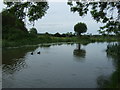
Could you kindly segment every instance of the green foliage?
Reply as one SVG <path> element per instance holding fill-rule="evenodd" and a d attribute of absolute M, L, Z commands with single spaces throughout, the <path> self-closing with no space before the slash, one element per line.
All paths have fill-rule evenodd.
<path fill-rule="evenodd" d="M 80 23 L 82 22 L 78 23 L 74 26 L 74 31 L 77 32 L 78 35 L 81 35 L 81 33 L 85 33 L 87 31 L 87 27 L 85 23 Z"/>
<path fill-rule="evenodd" d="M 25 19 L 26 15 L 28 17 L 30 22 L 35 22 L 33 21 L 40 19 L 38 18 L 42 18 L 42 16 L 44 16 L 46 12 L 49 7 L 48 8 L 48 3 L 46 2 L 4 2 L 7 6 L 7 10 L 17 16 L 17 18 L 21 19 L 21 20 Z"/>
<path fill-rule="evenodd" d="M 30 22 L 33 22 L 34 25 L 34 21 L 40 19 L 38 18 L 42 18 L 42 16 L 44 16 L 46 12 L 49 7 L 48 8 L 48 3 L 46 2 L 4 2 L 7 6 L 7 8 L 1 13 L 2 15 L 2 21 L 3 27 L 2 31 L 3 35 L 2 35 L 4 40 L 10 41 L 14 41 L 15 43 L 19 43 L 19 42 L 25 43 L 24 41 L 31 40 L 32 40 L 36 39 L 37 41 L 37 30 L 34 28 L 33 27 L 30 31 L 30 35 L 28 32 L 25 26 L 24 22 L 23 22 L 26 16 L 28 17 Z M 23 41 L 22 41 L 23 39 L 25 40 Z M 20 41 L 18 42 L 16 41 Z"/>
<path fill-rule="evenodd" d="M 4 34 L 5 33 L 9 33 L 9 29 L 11 28 L 15 28 L 25 32 L 27 32 L 27 30 L 23 21 L 17 18 L 14 14 L 10 13 L 6 10 L 1 13 L 2 15 L 2 29 L 3 27 L 2 33 Z"/>
<path fill-rule="evenodd" d="M 120 43 L 117 43 L 113 44 L 111 46 L 111 44 L 107 46 L 107 50 L 106 50 L 108 55 L 115 59 L 115 57 L 119 56 L 120 54 Z M 116 59 L 118 59 L 117 57 Z"/>
<path fill-rule="evenodd" d="M 86 36 L 84 35 L 80 37 L 74 37 L 76 36 L 72 37 L 57 37 L 49 35 L 43 34 L 45 35 L 38 35 L 40 34 L 35 35 L 31 34 L 25 34 L 21 35 L 21 34 L 17 37 L 20 39 L 16 39 L 15 40 L 16 36 L 12 36 L 13 38 L 10 37 L 10 39 L 3 39 L 2 42 L 2 47 L 11 47 L 15 46 L 19 47 L 17 46 L 30 45 L 36 45 L 42 43 L 48 43 L 63 42 L 74 42 L 79 43 L 85 45 L 90 44 L 88 43 L 101 42 L 106 42 L 104 41 L 109 42 L 113 42 L 120 41 L 120 38 L 116 36 L 103 36 L 99 35 L 95 36 L 96 35 L 92 36 L 86 35 Z"/>
<path fill-rule="evenodd" d="M 56 37 L 61 37 L 60 32 L 59 34 L 58 32 L 53 35 Z"/>
<path fill-rule="evenodd" d="M 80 16 L 85 16 L 89 10 L 94 20 L 98 21 L 96 22 L 101 22 L 106 24 L 105 26 L 101 27 L 99 31 L 102 33 L 101 29 L 102 30 L 109 33 L 108 34 L 112 33 L 119 34 L 120 34 L 120 1 L 116 2 L 76 2 L 76 5 L 75 3 L 73 4 L 74 1 L 70 1 L 69 0 L 68 5 L 70 5 L 72 13 L 73 12 L 78 12 Z M 113 23 L 114 21 L 114 25 Z M 115 12 L 117 13 L 114 13 Z"/>
<path fill-rule="evenodd" d="M 120 34 L 120 22 L 116 21 L 110 21 L 104 26 L 99 28 L 102 29 L 98 31 L 103 33 L 102 34 L 104 33 L 104 35 L 106 31 L 109 35 L 110 34 L 113 33 L 119 36 Z"/>
<path fill-rule="evenodd" d="M 9 40 L 14 40 L 23 39 L 28 33 L 28 32 L 23 21 L 19 19 L 13 14 L 9 12 L 6 10 L 1 13 L 2 15 L 2 39 Z"/>
<path fill-rule="evenodd" d="M 115 66 L 115 70 L 110 77 L 100 76 L 97 81 L 99 85 L 100 88 L 120 88 L 120 43 L 113 43 L 115 44 L 110 44 L 108 45 L 106 50 L 108 58 L 112 58 L 113 60 L 113 65 Z"/>
<path fill-rule="evenodd" d="M 31 28 L 30 30 L 30 34 L 37 34 L 37 29 L 35 28 Z"/>

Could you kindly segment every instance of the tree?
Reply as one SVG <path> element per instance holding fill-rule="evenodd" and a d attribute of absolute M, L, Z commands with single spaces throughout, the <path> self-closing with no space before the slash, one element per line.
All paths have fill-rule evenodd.
<path fill-rule="evenodd" d="M 79 35 L 80 37 L 81 33 L 85 33 L 87 31 L 87 27 L 85 23 L 80 23 L 82 22 L 78 23 L 74 26 L 74 30 L 77 34 L 78 35 Z"/>
<path fill-rule="evenodd" d="M 22 39 L 26 36 L 27 33 L 28 35 L 28 32 L 23 21 L 17 18 L 14 14 L 10 13 L 9 12 L 5 10 L 6 11 L 1 12 L 0 14 L 2 14 L 2 38 L 8 40 L 13 40 L 17 39 L 15 40 Z"/>
<path fill-rule="evenodd" d="M 57 32 L 57 33 L 54 34 L 55 37 L 61 37 L 61 34 Z"/>
<path fill-rule="evenodd" d="M 29 20 L 32 24 L 33 23 L 34 26 L 34 21 L 39 19 L 43 17 L 46 13 L 46 12 L 49 7 L 47 2 L 22 2 L 23 1 L 21 0 L 21 2 L 7 2 L 8 1 L 4 2 L 7 6 L 7 8 L 6 8 L 9 12 L 14 14 L 14 16 L 15 14 L 17 18 L 23 20 L 24 20 L 27 16 Z"/>
<path fill-rule="evenodd" d="M 2 24 L 3 30 L 2 30 L 4 34 L 4 32 L 9 33 L 5 31 L 9 30 L 9 28 L 15 28 L 25 32 L 28 32 L 23 21 L 17 18 L 14 14 L 8 12 L 8 11 L 4 11 L 0 14 L 2 14 Z M 11 20 L 12 20 L 12 21 L 11 22 Z"/>
<path fill-rule="evenodd" d="M 37 29 L 35 28 L 31 28 L 30 30 L 30 34 L 37 34 Z"/>
<path fill-rule="evenodd" d="M 105 32 L 104 31 L 108 33 L 109 34 L 111 33 L 120 34 L 120 1 L 116 2 L 85 2 L 85 0 L 82 0 L 82 2 L 76 2 L 73 4 L 74 1 L 68 1 L 68 5 L 70 5 L 72 13 L 73 12 L 78 12 L 80 16 L 85 16 L 88 12 L 89 10 L 94 20 L 97 20 L 95 21 L 99 22 L 105 23 L 105 26 L 99 28 L 101 29 L 98 31 L 103 32 L 101 31 Z"/>

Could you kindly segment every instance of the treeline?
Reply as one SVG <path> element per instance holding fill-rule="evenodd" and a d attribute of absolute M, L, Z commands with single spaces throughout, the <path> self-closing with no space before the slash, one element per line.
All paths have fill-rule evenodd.
<path fill-rule="evenodd" d="M 55 37 L 72 37 L 76 36 L 75 33 L 69 32 L 60 34 L 59 32 L 58 32 L 54 34 L 52 34 L 47 32 L 45 33 L 40 33 L 42 34 L 38 33 L 38 36 L 45 35 Z"/>
<path fill-rule="evenodd" d="M 95 38 L 102 37 L 118 37 L 120 36 L 112 35 L 105 34 L 97 35 L 93 35 L 90 33 L 84 34 L 80 36 L 77 36 L 77 34 L 70 32 L 65 33 L 61 33 L 57 32 L 58 33 L 52 34 L 47 32 L 45 33 L 39 33 L 36 35 L 40 36 L 45 35 L 46 36 L 59 37 L 76 37 L 76 36 L 81 38 L 84 37 L 97 37 Z"/>

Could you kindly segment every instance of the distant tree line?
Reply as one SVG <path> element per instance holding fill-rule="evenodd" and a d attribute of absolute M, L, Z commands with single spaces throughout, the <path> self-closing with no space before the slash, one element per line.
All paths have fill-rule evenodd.
<path fill-rule="evenodd" d="M 47 33 L 39 34 L 38 32 L 38 35 L 44 35 L 56 37 L 74 37 L 75 35 L 75 33 L 69 32 L 60 34 L 59 32 L 58 32 L 54 34 L 53 34 L 46 32 Z"/>

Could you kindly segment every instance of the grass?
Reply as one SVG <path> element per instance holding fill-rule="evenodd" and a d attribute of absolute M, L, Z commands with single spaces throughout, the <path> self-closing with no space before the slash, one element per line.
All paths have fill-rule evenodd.
<path fill-rule="evenodd" d="M 15 47 L 25 45 L 34 45 L 42 43 L 48 43 L 63 42 L 75 42 L 83 44 L 87 44 L 93 42 L 111 42 L 120 41 L 119 37 L 114 37 L 116 36 L 112 37 L 114 36 L 110 37 L 112 36 L 88 36 L 74 37 L 57 37 L 45 35 L 38 35 L 37 37 L 33 38 L 34 37 L 30 38 L 31 37 L 17 40 L 2 40 L 2 47 Z"/>

